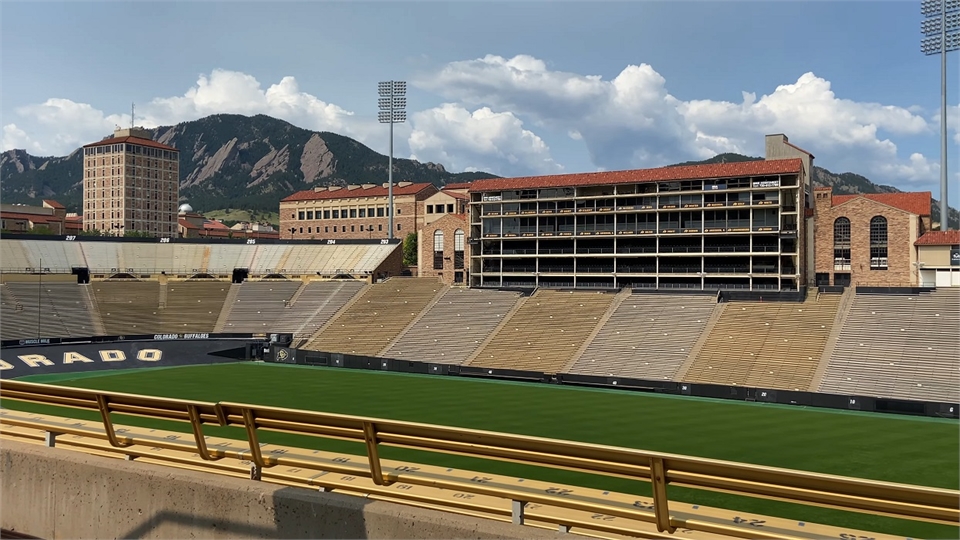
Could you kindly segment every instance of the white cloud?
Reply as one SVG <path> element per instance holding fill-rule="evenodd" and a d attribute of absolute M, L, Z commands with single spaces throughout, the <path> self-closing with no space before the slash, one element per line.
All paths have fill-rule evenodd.
<path fill-rule="evenodd" d="M 553 160 L 548 147 L 541 138 L 532 132 L 523 128 L 523 123 L 510 112 L 498 113 L 485 106 L 472 112 L 455 104 L 445 103 L 438 107 L 416 113 L 411 117 L 414 127 L 408 141 L 415 160 L 439 162 L 451 170 L 482 170 L 496 174 L 529 175 L 556 173 L 562 170 Z"/>
<path fill-rule="evenodd" d="M 286 120 L 297 126 L 318 131 L 330 131 L 355 138 L 381 152 L 387 152 L 388 139 L 382 125 L 371 115 L 362 119 L 352 112 L 301 90 L 295 78 L 288 76 L 265 88 L 254 76 L 240 72 L 216 69 L 209 74 L 200 75 L 196 83 L 181 96 L 159 97 L 136 108 L 136 125 L 150 128 L 193 120 L 214 114 L 227 113 L 248 115 L 263 114 Z M 529 130 L 511 113 L 497 113 L 485 108 L 472 112 L 453 106 L 442 106 L 412 114 L 409 123 L 395 125 L 395 155 L 415 154 L 420 159 L 440 162 L 449 170 L 495 170 L 507 175 L 557 172 L 558 168 L 543 140 Z M 62 98 L 52 98 L 42 103 L 20 107 L 15 111 L 24 121 L 4 126 L 3 149 L 24 148 L 34 155 L 66 155 L 80 146 L 110 134 L 117 125 L 130 125 L 130 113 L 108 114 L 89 105 Z"/>
<path fill-rule="evenodd" d="M 19 128 L 14 124 L 3 125 L 2 145 L 4 150 L 15 148 L 19 149 L 23 149 L 34 155 L 39 155 L 44 151 L 40 144 L 29 137 L 26 132 Z"/>
<path fill-rule="evenodd" d="M 415 81 L 416 85 L 452 100 L 475 107 L 486 106 L 514 113 L 518 117 L 583 140 L 595 166 L 607 169 L 659 166 L 673 162 L 710 157 L 723 151 L 763 155 L 763 134 L 786 132 L 792 143 L 814 152 L 818 163 L 840 171 L 855 171 L 886 183 L 902 181 L 929 181 L 939 167 L 917 152 L 906 159 L 900 157 L 892 136 L 930 135 L 934 131 L 919 109 L 856 101 L 837 97 L 828 81 L 811 73 L 802 74 L 795 82 L 781 85 L 758 99 L 755 93 L 744 92 L 741 103 L 705 99 L 682 101 L 668 93 L 666 80 L 648 64 L 629 65 L 610 81 L 597 76 L 549 70 L 543 61 L 523 54 L 511 58 L 489 55 L 479 59 L 454 62 Z"/>
<path fill-rule="evenodd" d="M 307 129 L 333 131 L 365 142 L 377 127 L 374 119 L 360 120 L 351 112 L 301 91 L 294 77 L 287 77 L 265 89 L 254 76 L 244 73 L 217 69 L 206 75 L 200 75 L 196 83 L 181 96 L 157 98 L 136 107 L 136 125 L 150 128 L 193 120 L 212 114 L 231 113 L 250 115 L 264 114 L 283 119 Z M 125 126 L 130 124 L 130 113 L 108 114 L 89 105 L 62 98 L 51 98 L 42 103 L 19 107 L 15 111 L 24 121 L 4 126 L 3 149 L 23 147 L 28 140 L 34 141 L 30 151 L 50 155 L 66 155 L 82 145 L 110 134 L 116 125 Z"/>

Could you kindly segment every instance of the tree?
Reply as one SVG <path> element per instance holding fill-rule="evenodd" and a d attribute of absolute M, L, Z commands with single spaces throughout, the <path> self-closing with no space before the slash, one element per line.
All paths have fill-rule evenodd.
<path fill-rule="evenodd" d="M 412 266 L 417 264 L 418 258 L 418 242 L 417 233 L 411 232 L 406 235 L 403 241 L 402 247 L 403 257 L 403 264 L 406 266 Z"/>

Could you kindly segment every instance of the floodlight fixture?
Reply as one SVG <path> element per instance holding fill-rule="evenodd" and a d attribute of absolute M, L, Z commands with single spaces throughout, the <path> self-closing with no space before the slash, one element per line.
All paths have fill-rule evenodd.
<path fill-rule="evenodd" d="M 937 54 L 941 55 L 941 156 L 940 179 L 941 188 L 940 199 L 940 230 L 947 230 L 949 226 L 947 155 L 947 120 L 946 59 L 947 53 L 960 49 L 960 0 L 921 0 L 921 13 L 924 17 L 920 24 L 921 33 L 926 36 L 920 42 L 921 52 L 928 56 Z"/>
<path fill-rule="evenodd" d="M 393 124 L 402 123 L 406 121 L 406 100 L 405 96 L 406 88 L 406 81 L 383 81 L 378 83 L 378 122 L 390 124 L 390 136 L 388 170 L 388 238 L 392 240 L 394 236 L 394 210 L 393 187 Z"/>

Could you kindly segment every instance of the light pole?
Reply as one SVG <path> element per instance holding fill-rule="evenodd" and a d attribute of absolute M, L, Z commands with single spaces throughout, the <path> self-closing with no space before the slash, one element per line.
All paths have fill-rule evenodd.
<path fill-rule="evenodd" d="M 388 178 L 388 225 L 389 233 L 388 238 L 392 240 L 394 236 L 393 165 L 393 124 L 405 122 L 406 115 L 405 109 L 406 103 L 405 92 L 407 83 L 403 81 L 385 81 L 377 83 L 379 96 L 378 102 L 379 110 L 378 119 L 380 123 L 390 123 L 390 136 Z"/>
<path fill-rule="evenodd" d="M 946 85 L 946 53 L 960 48 L 960 0 L 923 0 L 921 4 L 921 13 L 925 19 L 921 22 L 921 31 L 926 37 L 921 40 L 921 51 L 926 55 L 941 54 L 941 167 L 940 230 L 947 230 L 949 225 L 947 171 L 947 108 Z"/>

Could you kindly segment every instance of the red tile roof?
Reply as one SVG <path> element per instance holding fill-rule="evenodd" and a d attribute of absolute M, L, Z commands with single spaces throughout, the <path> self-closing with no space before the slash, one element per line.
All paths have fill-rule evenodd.
<path fill-rule="evenodd" d="M 801 171 L 802 163 L 799 158 L 699 165 L 665 167 L 648 169 L 556 175 L 533 177 L 476 180 L 470 184 L 470 192 L 495 191 L 507 189 L 529 189 L 553 187 L 566 187 L 664 181 L 739 177 L 797 173 Z"/>
<path fill-rule="evenodd" d="M 178 219 L 178 221 L 179 225 L 187 229 L 199 229 L 201 228 L 197 226 L 184 219 L 180 218 L 182 219 Z"/>
<path fill-rule="evenodd" d="M 212 220 L 204 221 L 203 226 L 206 229 L 225 229 L 229 230 L 229 228 L 221 222 Z"/>
<path fill-rule="evenodd" d="M 35 223 L 48 223 L 53 222 L 55 223 L 60 221 L 56 216 L 40 214 L 28 214 L 3 211 L 0 215 L 4 219 L 20 219 L 29 221 Z"/>
<path fill-rule="evenodd" d="M 947 245 L 951 246 L 960 245 L 960 230 L 948 230 L 944 231 L 929 231 L 915 241 L 915 245 L 919 245 L 942 246 Z"/>
<path fill-rule="evenodd" d="M 321 191 L 307 190 L 297 192 L 281 200 L 283 202 L 341 199 L 351 198 L 388 196 L 388 188 L 379 185 L 374 187 L 366 188 L 361 187 L 350 190 L 345 187 L 333 191 L 325 190 Z M 393 192 L 393 196 L 406 195 L 411 195 L 419 193 L 434 186 L 429 183 L 415 183 L 401 187 L 394 185 Z"/>
<path fill-rule="evenodd" d="M 58 202 L 54 200 L 48 200 L 46 199 L 42 201 L 52 208 L 57 209 L 63 209 L 66 207 L 65 206 Z"/>
<path fill-rule="evenodd" d="M 832 206 L 835 207 L 859 197 L 863 197 L 870 200 L 896 208 L 921 216 L 929 216 L 931 213 L 931 192 L 925 192 L 893 193 L 869 194 L 837 195 L 832 196 Z"/>
<path fill-rule="evenodd" d="M 443 191 L 443 193 L 456 199 L 463 200 L 469 200 L 469 195 L 465 194 L 466 193 L 455 192 L 451 192 Z"/>
<path fill-rule="evenodd" d="M 127 136 L 125 137 L 115 137 L 88 144 L 83 146 L 84 148 L 123 143 L 137 144 L 143 146 L 151 147 L 159 149 L 174 151 L 179 151 L 175 148 L 149 139 L 131 136 Z"/>
<path fill-rule="evenodd" d="M 472 182 L 466 182 L 464 183 L 458 183 L 448 184 L 442 187 L 443 190 L 463 189 L 467 189 L 472 186 Z"/>

